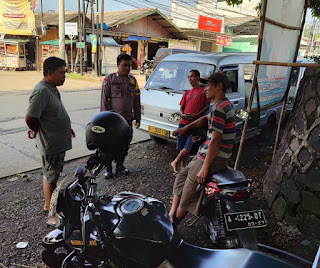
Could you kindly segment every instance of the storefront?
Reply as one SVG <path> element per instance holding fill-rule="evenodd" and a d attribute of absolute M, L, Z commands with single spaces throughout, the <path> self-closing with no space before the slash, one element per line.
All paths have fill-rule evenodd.
<path fill-rule="evenodd" d="M 28 40 L 12 40 L 6 39 L 8 40 L 0 40 L 0 68 L 9 69 L 13 70 L 20 69 L 18 70 L 26 69 L 27 64 L 26 63 L 26 52 L 25 47 Z"/>
<path fill-rule="evenodd" d="M 42 65 L 45 59 L 52 56 L 59 57 L 59 41 L 57 38 L 56 40 L 52 40 L 41 42 L 40 43 L 40 54 L 41 61 L 40 63 L 42 68 Z M 66 62 L 67 64 L 71 62 L 71 50 L 70 48 L 71 44 L 71 40 L 65 40 L 66 58 Z M 77 39 L 73 39 L 72 42 L 73 48 L 73 54 L 77 53 L 76 52 L 75 44 L 79 41 Z M 72 56 L 73 60 L 75 55 Z"/>

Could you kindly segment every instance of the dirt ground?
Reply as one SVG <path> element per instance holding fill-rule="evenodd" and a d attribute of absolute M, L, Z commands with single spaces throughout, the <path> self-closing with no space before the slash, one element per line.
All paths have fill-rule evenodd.
<path fill-rule="evenodd" d="M 0 211 L 0 267 L 45 267 L 40 258 L 41 246 L 41 241 L 45 234 L 53 229 L 45 225 L 46 215 L 43 211 L 43 199 L 40 170 L 32 172 L 10 177 L 0 180 L 0 200 L 1 204 Z M 174 143 L 158 144 L 152 141 L 148 141 L 131 146 L 125 163 L 130 172 L 130 176 L 105 180 L 101 174 L 97 180 L 98 191 L 111 195 L 121 191 L 131 191 L 154 197 L 162 201 L 170 209 L 172 187 L 174 179 L 173 172 L 169 164 L 175 157 L 177 152 Z M 260 208 L 264 210 L 268 221 L 268 227 L 258 231 L 258 242 L 288 251 L 310 260 L 314 258 L 317 249 L 313 242 L 307 239 L 294 228 L 287 226 L 285 222 L 278 222 L 272 215 L 262 194 L 262 186 L 264 175 L 271 161 L 273 145 L 257 139 L 252 139 L 245 143 L 240 169 L 248 178 L 252 178 L 254 191 L 252 195 L 252 205 L 254 209 Z M 204 232 L 204 228 L 200 220 L 194 227 L 187 227 L 183 221 L 177 231 L 185 241 L 199 246 L 210 247 L 210 242 Z M 66 163 L 63 173 L 71 180 L 74 172 L 78 165 L 84 166 L 87 158 L 83 158 Z M 28 242 L 27 246 L 23 249 L 16 248 L 17 242 Z M 235 159 L 235 155 L 228 164 L 233 167 Z"/>

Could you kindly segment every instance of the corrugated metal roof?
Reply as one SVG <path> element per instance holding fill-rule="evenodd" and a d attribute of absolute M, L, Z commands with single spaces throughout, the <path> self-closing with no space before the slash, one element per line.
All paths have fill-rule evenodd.
<path fill-rule="evenodd" d="M 168 18 L 163 14 L 156 8 L 143 8 L 139 9 L 136 9 L 116 11 L 108 12 L 104 13 L 104 23 L 107 23 L 108 28 L 115 27 L 121 24 L 128 24 L 145 17 L 148 16 L 159 24 L 163 28 L 169 32 L 174 38 L 179 39 L 188 39 L 188 36 L 177 26 Z M 90 16 L 90 14 L 87 15 Z"/>
<path fill-rule="evenodd" d="M 44 13 L 43 19 L 45 27 L 46 26 L 58 26 L 59 24 L 59 13 Z M 67 22 L 74 19 L 78 17 L 78 12 L 65 12 L 65 22 Z M 35 12 L 35 24 L 36 28 L 40 28 L 41 26 L 41 20 L 42 18 L 41 13 Z"/>
<path fill-rule="evenodd" d="M 259 31 L 259 19 L 258 17 L 254 17 L 246 16 L 248 17 L 243 17 L 235 18 L 237 17 L 229 18 L 225 18 L 225 23 L 227 28 L 231 30 L 233 35 L 258 35 Z"/>
<path fill-rule="evenodd" d="M 163 28 L 167 30 L 173 37 L 175 39 L 188 39 L 188 36 L 182 32 L 182 30 L 156 8 L 143 8 L 137 9 L 126 10 L 107 12 L 104 13 L 104 23 L 106 23 L 109 29 L 117 25 L 124 24 L 128 24 L 133 22 L 144 17 L 149 16 L 155 21 Z M 48 26 L 59 26 L 59 13 L 44 13 L 44 24 Z M 78 17 L 78 11 L 74 12 L 65 12 L 65 21 L 67 22 L 73 20 Z M 35 22 L 36 28 L 41 28 L 41 13 L 35 13 Z M 88 13 L 87 16 L 87 20 L 90 20 L 92 14 Z"/>

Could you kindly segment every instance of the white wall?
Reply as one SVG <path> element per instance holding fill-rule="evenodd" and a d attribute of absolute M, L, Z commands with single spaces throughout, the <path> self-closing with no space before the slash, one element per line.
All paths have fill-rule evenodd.
<path fill-rule="evenodd" d="M 256 5 L 261 1 L 259 0 L 243 0 L 243 2 L 241 5 L 237 5 L 231 6 L 227 5 L 226 1 L 219 2 L 216 0 L 198 0 L 198 3 L 197 8 L 201 10 L 205 11 L 209 13 L 215 13 L 218 15 L 230 17 L 254 16 L 257 16 L 257 13 L 255 9 L 254 9 Z"/>

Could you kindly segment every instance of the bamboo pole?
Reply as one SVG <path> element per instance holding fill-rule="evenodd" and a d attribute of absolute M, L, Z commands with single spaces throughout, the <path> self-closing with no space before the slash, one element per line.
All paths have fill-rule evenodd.
<path fill-rule="evenodd" d="M 320 66 L 320 64 L 306 63 L 292 63 L 280 62 L 266 61 L 262 61 L 256 60 L 258 61 L 253 61 L 253 64 L 260 65 L 270 65 L 275 66 L 292 67 L 306 67 L 319 68 Z"/>
<path fill-rule="evenodd" d="M 289 92 L 292 78 L 293 72 L 293 67 L 291 70 L 289 79 L 287 87 L 285 94 L 283 98 L 283 103 L 281 112 L 279 120 L 274 148 L 273 152 L 272 161 L 274 160 L 278 145 L 279 140 L 280 132 L 283 116 L 284 116 L 287 99 Z M 301 24 L 301 28 L 299 34 L 298 40 L 297 42 L 296 49 L 294 57 L 294 61 L 296 61 L 298 55 L 300 44 L 301 39 L 304 26 L 305 22 L 306 15 L 307 9 L 307 3 L 305 2 L 304 12 L 303 17 Z M 320 67 L 320 64 L 318 64 L 319 65 Z"/>
<path fill-rule="evenodd" d="M 247 110 L 248 114 L 248 116 L 245 121 L 245 123 L 243 129 L 238 152 L 235 164 L 234 169 L 238 169 L 240 163 L 240 159 L 243 148 L 247 126 L 248 128 L 249 117 L 251 113 L 251 108 L 254 96 L 254 92 L 256 89 L 258 93 L 257 80 L 258 71 L 259 69 L 259 65 L 256 65 L 254 79 L 253 78 L 251 93 L 249 101 Z M 262 45 L 263 35 L 265 22 L 266 10 L 268 0 L 264 0 L 263 3 L 263 9 L 260 18 L 261 23 L 261 27 L 258 39 L 259 41 L 258 45 L 257 60 L 260 61 Z"/>

